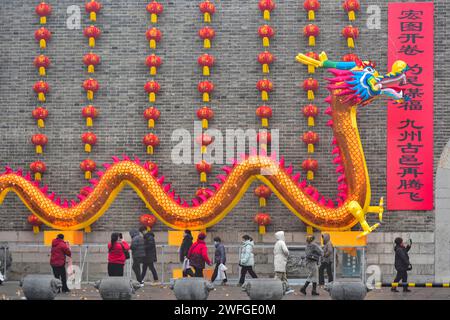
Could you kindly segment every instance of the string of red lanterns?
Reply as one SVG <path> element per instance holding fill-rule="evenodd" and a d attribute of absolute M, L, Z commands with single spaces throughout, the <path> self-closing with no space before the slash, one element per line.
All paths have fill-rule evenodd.
<path fill-rule="evenodd" d="M 201 68 L 204 79 L 198 83 L 197 90 L 202 96 L 202 102 L 207 103 L 211 102 L 211 95 L 215 88 L 214 83 L 206 78 L 211 76 L 211 71 L 217 61 L 214 56 L 207 53 L 203 53 L 198 57 L 197 62 L 198 66 Z M 202 156 L 207 153 L 207 147 L 213 142 L 213 138 L 206 134 L 203 131 L 208 129 L 210 121 L 214 118 L 214 112 L 211 107 L 205 105 L 196 110 L 196 116 L 202 123 L 202 134 L 196 138 L 196 142 L 200 146 Z M 212 17 L 216 12 L 216 7 L 212 1 L 207 0 L 199 3 L 199 10 L 203 17 L 203 21 L 206 25 L 212 22 Z M 211 49 L 213 39 L 216 35 L 214 28 L 208 25 L 199 28 L 198 35 L 203 42 L 203 49 Z M 203 159 L 195 165 L 196 170 L 200 176 L 200 183 L 207 183 L 207 176 L 212 170 L 213 166 L 204 159 Z M 206 188 L 201 187 L 198 192 L 202 193 L 197 195 L 199 197 L 208 196 L 199 191 Z"/>
<path fill-rule="evenodd" d="M 158 81 L 153 79 L 146 82 L 144 89 L 148 96 L 148 100 L 151 106 L 144 110 L 143 116 L 147 123 L 147 127 L 151 129 L 155 128 L 156 121 L 158 121 L 162 113 L 154 105 L 156 102 L 157 95 L 160 91 L 161 87 Z M 147 4 L 146 9 L 150 16 L 150 23 L 153 25 L 148 28 L 146 33 L 146 37 L 149 42 L 149 46 L 151 50 L 156 50 L 158 44 L 162 38 L 162 33 L 158 28 L 154 26 L 158 21 L 158 19 L 164 11 L 164 6 L 157 1 L 154 0 Z M 152 76 L 156 76 L 163 62 L 162 58 L 154 53 L 152 53 L 146 57 L 145 64 L 149 69 L 149 74 Z M 152 155 L 155 149 L 160 143 L 159 137 L 153 133 L 149 133 L 144 136 L 142 141 L 147 150 L 147 154 Z"/>
<path fill-rule="evenodd" d="M 274 83 L 265 77 L 270 74 L 271 67 L 276 60 L 276 58 L 268 49 L 270 46 L 270 40 L 274 38 L 275 34 L 275 30 L 266 23 L 258 28 L 258 35 L 262 40 L 262 44 L 264 51 L 260 52 L 257 57 L 257 61 L 261 66 L 264 78 L 256 82 L 256 88 L 261 94 L 261 99 L 264 103 L 256 109 L 256 115 L 261 121 L 261 125 L 264 129 L 269 127 L 269 120 L 273 115 L 273 109 L 265 103 L 271 99 L 269 95 L 274 89 Z M 276 3 L 272 0 L 259 0 L 258 7 L 265 21 L 270 21 L 272 13 L 276 8 Z M 266 185 L 260 185 L 254 189 L 255 196 L 259 198 L 260 207 L 265 207 L 271 191 Z M 271 134 L 266 130 L 260 130 L 257 135 L 257 142 L 261 150 L 267 153 L 269 144 L 271 143 Z M 259 226 L 259 233 L 264 234 L 266 229 L 264 228 L 271 223 L 270 215 L 266 213 L 257 213 L 253 221 Z"/>
<path fill-rule="evenodd" d="M 36 68 L 41 79 L 36 82 L 33 86 L 33 90 L 37 95 L 37 99 L 39 104 L 46 102 L 50 87 L 48 83 L 42 79 L 47 75 L 47 71 L 51 65 L 51 60 L 47 55 L 39 54 L 33 61 L 34 68 Z M 51 15 L 52 11 L 51 5 L 43 1 L 35 7 L 35 12 L 39 18 L 40 25 L 46 25 L 48 19 Z M 48 29 L 43 26 L 36 30 L 34 35 L 37 42 L 39 42 L 39 46 L 41 50 L 46 49 L 52 35 Z M 37 127 L 41 129 L 45 127 L 45 121 L 49 114 L 48 110 L 40 104 L 31 113 L 32 117 L 37 121 Z M 42 179 L 42 175 L 47 171 L 47 167 L 44 161 L 40 160 L 32 162 L 29 166 L 30 170 L 33 174 L 36 181 L 40 181 Z M 36 154 L 43 154 L 44 148 L 48 141 L 48 137 L 42 133 L 36 133 L 31 138 L 31 142 L 35 147 Z M 43 223 L 35 216 L 31 214 L 28 218 L 28 222 L 33 226 L 33 230 L 35 233 L 39 232 L 39 226 Z"/>
<path fill-rule="evenodd" d="M 84 36 L 89 39 L 90 52 L 84 55 L 82 61 L 87 68 L 88 75 L 92 75 L 95 73 L 97 66 L 101 64 L 101 57 L 91 51 L 95 47 L 96 41 L 101 35 L 101 31 L 96 25 L 90 25 L 83 30 Z M 90 104 L 82 108 L 81 113 L 82 116 L 85 120 L 86 127 L 91 128 L 94 124 L 94 119 L 98 118 L 99 112 L 98 108 L 91 104 Z M 91 77 L 83 82 L 82 87 L 86 92 L 87 100 L 90 102 L 94 100 L 94 95 L 100 88 L 99 82 Z M 92 0 L 85 4 L 85 11 L 89 16 L 89 20 L 93 23 L 97 22 L 97 18 L 102 8 L 102 4 L 98 1 Z M 90 131 L 82 134 L 81 136 L 81 140 L 84 145 L 84 149 L 86 153 L 92 153 L 92 147 L 97 144 L 97 135 Z M 80 169 L 84 174 L 85 179 L 91 179 L 94 171 L 96 170 L 97 166 L 94 160 L 87 158 L 80 163 Z M 90 231 L 89 227 L 85 230 Z"/>

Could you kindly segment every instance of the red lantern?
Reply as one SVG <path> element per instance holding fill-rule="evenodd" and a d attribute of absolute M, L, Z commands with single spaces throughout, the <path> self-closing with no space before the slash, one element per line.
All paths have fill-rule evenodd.
<path fill-rule="evenodd" d="M 201 147 L 201 152 L 202 154 L 206 154 L 207 152 L 207 146 L 209 146 L 215 140 L 210 136 L 205 134 L 201 134 L 201 135 L 197 137 L 196 141 Z"/>
<path fill-rule="evenodd" d="M 160 67 L 162 63 L 162 59 L 158 56 L 154 54 L 150 54 L 146 59 L 146 63 L 147 67 L 149 67 L 151 76 L 152 75 L 156 75 L 157 73 L 157 68 L 159 68 Z"/>
<path fill-rule="evenodd" d="M 47 20 L 47 16 L 48 17 L 51 15 L 52 11 L 52 7 L 48 4 L 44 2 L 42 2 L 36 6 L 35 10 L 36 14 L 40 17 L 40 24 L 46 24 Z"/>
<path fill-rule="evenodd" d="M 303 111 L 303 115 L 308 119 L 308 126 L 312 126 L 311 127 L 315 125 L 315 119 L 318 115 L 319 113 L 319 109 L 316 105 L 310 104 L 304 107 L 302 111 Z"/>
<path fill-rule="evenodd" d="M 83 133 L 81 137 L 82 141 L 85 145 L 85 152 L 90 153 L 92 149 L 92 146 L 96 144 L 97 142 L 97 137 L 94 133 L 90 132 L 85 132 L 87 133 Z"/>
<path fill-rule="evenodd" d="M 156 22 L 157 24 L 158 16 L 161 15 L 164 9 L 163 5 L 159 3 L 156 1 L 151 1 L 147 6 L 147 12 L 150 13 L 151 17 L 151 23 L 155 24 Z"/>
<path fill-rule="evenodd" d="M 101 30 L 97 27 L 92 25 L 87 27 L 86 27 L 83 32 L 85 37 L 87 37 L 89 40 L 89 45 L 91 48 L 95 47 L 96 38 L 97 39 L 99 38 L 101 34 Z"/>
<path fill-rule="evenodd" d="M 257 135 L 257 141 L 259 145 L 260 143 L 261 148 L 267 151 L 267 146 L 270 142 L 271 144 L 271 133 L 266 130 L 262 130 L 264 131 L 259 131 Z"/>
<path fill-rule="evenodd" d="M 198 91 L 202 94 L 203 98 L 203 102 L 209 102 L 210 100 L 210 95 L 214 89 L 214 85 L 212 82 L 208 81 L 203 81 L 198 84 Z"/>
<path fill-rule="evenodd" d="M 360 4 L 358 0 L 345 0 L 343 4 L 343 8 L 347 13 L 348 11 L 348 16 L 350 21 L 354 21 L 356 19 L 356 15 L 355 12 L 360 10 Z"/>
<path fill-rule="evenodd" d="M 316 60 L 320 60 L 320 58 L 318 54 L 314 52 L 309 52 L 305 55 Z M 310 74 L 314 74 L 315 72 L 315 67 L 312 65 L 308 65 L 308 73 Z"/>
<path fill-rule="evenodd" d="M 345 27 L 344 27 L 342 31 L 342 35 L 346 38 L 347 38 L 347 43 L 349 48 L 354 48 L 355 46 L 354 41 L 358 38 L 359 34 L 359 29 L 350 25 Z"/>
<path fill-rule="evenodd" d="M 271 218 L 269 214 L 263 213 L 259 213 L 255 216 L 254 220 L 257 225 L 258 223 L 259 229 L 259 233 L 261 234 L 265 234 L 266 232 L 266 226 L 270 225 L 271 223 Z"/>
<path fill-rule="evenodd" d="M 148 128 L 154 128 L 155 124 L 155 121 L 159 119 L 160 115 L 160 111 L 157 108 L 153 107 L 149 107 L 151 108 L 147 108 L 144 112 L 144 117 L 148 122 Z"/>
<path fill-rule="evenodd" d="M 351 53 L 349 54 L 347 54 L 342 57 L 342 61 L 347 62 L 353 62 L 357 63 L 361 61 L 359 57 L 358 56 L 358 55 Z"/>
<path fill-rule="evenodd" d="M 262 66 L 263 73 L 269 73 L 269 66 L 274 62 L 275 58 L 270 52 L 266 51 L 261 53 L 258 55 L 258 61 Z"/>
<path fill-rule="evenodd" d="M 101 3 L 97 2 L 99 1 L 92 0 L 91 1 L 86 3 L 85 5 L 85 9 L 88 14 L 89 12 L 90 20 L 95 22 L 97 19 L 97 15 L 100 11 L 102 7 Z"/>
<path fill-rule="evenodd" d="M 85 174 L 85 179 L 89 180 L 90 179 L 92 178 L 92 172 L 96 170 L 96 164 L 93 160 L 87 159 L 80 163 L 80 168 Z"/>
<path fill-rule="evenodd" d="M 207 174 L 209 174 L 210 173 L 212 169 L 212 165 L 207 162 L 204 160 L 203 160 L 196 164 L 196 169 L 200 175 L 200 181 L 203 182 L 207 182 Z"/>
<path fill-rule="evenodd" d="M 256 115 L 261 118 L 262 126 L 263 127 L 268 127 L 269 125 L 269 121 L 268 119 L 272 117 L 272 109 L 268 106 L 263 105 L 263 106 L 258 107 L 256 110 Z"/>
<path fill-rule="evenodd" d="M 264 25 L 259 27 L 258 32 L 259 36 L 263 39 L 263 46 L 265 47 L 269 47 L 270 45 L 270 40 L 275 34 L 275 32 L 273 28 L 267 25 Z"/>
<path fill-rule="evenodd" d="M 149 98 L 149 102 L 154 103 L 156 100 L 156 94 L 160 91 L 160 87 L 159 83 L 153 80 L 152 81 L 148 81 L 144 86 L 144 90 L 148 93 Z"/>
<path fill-rule="evenodd" d="M 306 159 L 302 164 L 302 166 L 303 170 L 307 171 L 307 179 L 309 180 L 313 180 L 314 178 L 314 174 L 318 169 L 318 161 L 314 159 Z"/>
<path fill-rule="evenodd" d="M 150 231 L 157 221 L 156 217 L 152 215 L 148 214 L 144 214 L 140 216 L 139 221 L 141 224 L 147 228 L 147 231 Z"/>
<path fill-rule="evenodd" d="M 40 181 L 42 177 L 42 173 L 43 175 L 46 171 L 46 165 L 44 162 L 40 161 L 36 161 L 30 164 L 30 170 L 34 175 L 35 180 Z"/>
<path fill-rule="evenodd" d="M 308 149 L 308 153 L 314 153 L 314 147 L 319 141 L 319 136 L 316 132 L 310 131 L 304 133 L 302 139 L 305 144 L 307 144 Z"/>
<path fill-rule="evenodd" d="M 303 33 L 305 37 L 308 37 L 309 41 L 309 46 L 313 47 L 316 43 L 315 39 L 320 33 L 320 29 L 317 25 L 313 24 L 309 24 L 303 28 Z"/>
<path fill-rule="evenodd" d="M 47 43 L 51 38 L 52 35 L 50 31 L 44 27 L 42 27 L 35 31 L 35 37 L 36 41 L 39 41 L 40 47 L 40 48 L 44 49 L 45 47 L 46 49 Z"/>
<path fill-rule="evenodd" d="M 31 142 L 35 145 L 37 154 L 42 154 L 43 152 L 43 147 L 48 143 L 48 139 L 46 135 L 44 134 L 36 134 L 32 136 Z"/>
<path fill-rule="evenodd" d="M 308 19 L 311 20 L 315 20 L 315 12 L 319 10 L 320 8 L 320 2 L 317 0 L 305 0 L 304 4 L 304 8 L 308 13 Z"/>
<path fill-rule="evenodd" d="M 45 96 L 50 90 L 49 84 L 44 81 L 38 81 L 34 84 L 33 89 L 38 95 L 38 100 L 41 102 L 45 102 L 46 100 L 46 96 Z"/>
<path fill-rule="evenodd" d="M 27 220 L 29 224 L 33 227 L 33 231 L 35 234 L 39 233 L 39 227 L 43 225 L 43 223 L 38 217 L 33 214 L 32 214 L 28 216 Z"/>
<path fill-rule="evenodd" d="M 267 202 L 267 199 L 271 196 L 272 192 L 268 186 L 264 185 L 261 185 L 256 188 L 255 187 L 254 193 L 259 199 L 260 208 L 261 207 L 265 207 Z"/>
<path fill-rule="evenodd" d="M 273 90 L 273 84 L 270 80 L 266 79 L 262 79 L 264 80 L 259 80 L 257 83 L 257 88 L 261 93 L 261 97 L 263 101 L 267 101 L 269 98 L 269 92 L 272 92 Z"/>
<path fill-rule="evenodd" d="M 212 16 L 215 12 L 215 5 L 208 0 L 206 1 L 204 1 L 199 4 L 199 8 L 201 12 L 204 16 L 204 22 L 211 22 L 211 18 Z"/>
<path fill-rule="evenodd" d="M 38 68 L 40 76 L 45 76 L 46 74 L 46 69 L 50 66 L 51 62 L 51 61 L 48 56 L 42 55 L 40 55 L 35 58 L 33 63 L 36 68 Z"/>
<path fill-rule="evenodd" d="M 92 127 L 93 125 L 93 119 L 95 119 L 98 115 L 98 111 L 94 106 L 90 105 L 88 105 L 82 109 L 82 115 L 86 120 L 86 126 L 88 127 Z"/>
<path fill-rule="evenodd" d="M 258 5 L 261 12 L 263 12 L 264 21 L 265 20 L 270 20 L 270 16 L 271 12 L 275 9 L 276 6 L 274 1 L 272 0 L 260 0 Z"/>
<path fill-rule="evenodd" d="M 39 128 L 44 128 L 45 126 L 45 120 L 48 116 L 49 113 L 48 110 L 42 107 L 36 107 L 32 112 L 32 114 L 33 118 L 37 120 L 37 124 Z"/>
<path fill-rule="evenodd" d="M 95 71 L 95 66 L 97 66 L 100 62 L 101 61 L 100 57 L 96 54 L 92 53 L 87 53 L 89 54 L 84 55 L 83 59 L 83 63 L 87 66 L 88 66 L 88 73 L 94 73 Z"/>
<path fill-rule="evenodd" d="M 201 28 L 198 33 L 200 38 L 203 39 L 204 43 L 204 48 L 211 48 L 211 41 L 215 36 L 215 30 L 212 28 L 207 26 L 202 28 Z"/>
<path fill-rule="evenodd" d="M 156 44 L 160 41 L 162 37 L 162 33 L 158 28 L 155 27 L 149 28 L 146 33 L 146 37 L 149 42 L 150 48 L 152 49 L 156 49 Z"/>
<path fill-rule="evenodd" d="M 149 154 L 153 154 L 154 152 L 154 147 L 158 146 L 159 144 L 159 139 L 157 135 L 151 133 L 144 136 L 143 140 L 143 144 L 147 146 L 147 153 Z"/>
<path fill-rule="evenodd" d="M 206 54 L 202 54 L 198 59 L 198 64 L 202 67 L 204 76 L 209 76 L 210 74 L 210 68 L 214 65 L 215 61 L 215 59 L 212 55 Z"/>
<path fill-rule="evenodd" d="M 307 90 L 308 100 L 314 100 L 315 97 L 314 94 L 318 89 L 319 87 L 318 81 L 316 79 L 310 78 L 308 79 L 306 79 L 303 83 L 303 88 L 306 92 Z"/>
<path fill-rule="evenodd" d="M 97 80 L 90 78 L 83 82 L 83 87 L 87 93 L 87 99 L 89 100 L 93 100 L 94 96 L 94 93 L 98 91 L 99 89 L 99 84 Z"/>
<path fill-rule="evenodd" d="M 214 117 L 214 113 L 212 109 L 208 107 L 205 106 L 197 110 L 197 115 L 198 119 L 202 121 L 202 128 L 204 129 L 208 129 L 208 122 Z"/>

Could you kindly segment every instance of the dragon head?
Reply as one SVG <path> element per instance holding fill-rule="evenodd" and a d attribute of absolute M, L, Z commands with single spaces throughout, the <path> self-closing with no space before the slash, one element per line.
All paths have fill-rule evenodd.
<path fill-rule="evenodd" d="M 316 60 L 307 56 L 300 54 L 296 58 L 299 62 L 316 67 L 323 67 L 328 68 L 329 72 L 333 74 L 334 78 L 327 79 L 331 84 L 327 87 L 331 90 L 339 90 L 335 95 L 346 97 L 345 102 L 350 102 L 355 104 L 364 105 L 368 104 L 378 97 L 385 96 L 398 102 L 402 102 L 409 99 L 404 93 L 404 91 L 400 86 L 406 83 L 406 73 L 409 69 L 408 65 L 403 61 L 397 61 L 393 64 L 390 72 L 385 75 L 380 75 L 373 62 L 359 60 L 348 62 L 343 62 L 329 61 L 325 53 L 321 53 L 320 60 Z"/>

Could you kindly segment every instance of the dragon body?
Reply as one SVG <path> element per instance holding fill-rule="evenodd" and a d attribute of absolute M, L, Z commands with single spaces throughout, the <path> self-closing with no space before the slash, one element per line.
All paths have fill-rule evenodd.
<path fill-rule="evenodd" d="M 321 61 L 312 59 L 300 54 L 296 59 L 302 63 L 330 69 L 334 77 L 328 80 L 330 95 L 326 100 L 330 107 L 324 112 L 332 117 L 328 124 L 334 132 L 333 151 L 338 176 L 338 195 L 336 199 L 327 199 L 300 177 L 300 173 L 294 173 L 292 165 L 287 166 L 281 157 L 279 161 L 273 156 L 254 152 L 234 161 L 232 165 L 223 167 L 224 174 L 218 176 L 219 182 L 206 189 L 204 194 L 197 197 L 188 202 L 177 195 L 169 183 L 164 183 L 164 176 L 159 175 L 157 168 L 152 167 L 136 158 L 132 159 L 125 156 L 121 159 L 113 157 L 113 164 L 105 164 L 105 171 L 97 171 L 98 179 L 90 179 L 91 185 L 82 189 L 76 201 L 62 200 L 53 193 L 48 192 L 48 186 L 41 187 L 37 181 L 33 181 L 29 173 L 25 175 L 21 170 L 15 171 L 7 167 L 5 172 L 0 175 L 0 204 L 9 191 L 15 192 L 32 213 L 48 226 L 60 230 L 77 230 L 87 228 L 104 214 L 119 192 L 127 185 L 131 186 L 154 214 L 170 228 L 200 230 L 205 229 L 219 222 L 239 201 L 253 181 L 257 179 L 268 185 L 284 204 L 296 215 L 307 224 L 322 230 L 348 230 L 360 222 L 364 235 L 370 232 L 379 225 L 370 226 L 366 223 L 366 213 L 377 213 L 381 216 L 383 212 L 382 200 L 380 206 L 370 207 L 371 198 L 369 176 L 357 127 L 356 110 L 358 106 L 367 104 L 378 95 L 386 94 L 398 100 L 403 98 L 403 92 L 397 92 L 399 88 L 390 89 L 386 85 L 400 82 L 394 79 L 403 79 L 408 66 L 401 62 L 396 62 L 391 73 L 381 78 L 371 65 L 360 61 L 348 63 L 328 61 L 325 54 L 321 54 Z"/>

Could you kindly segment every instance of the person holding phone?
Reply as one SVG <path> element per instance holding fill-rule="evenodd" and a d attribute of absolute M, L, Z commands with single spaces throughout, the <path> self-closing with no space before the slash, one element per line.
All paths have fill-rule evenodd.
<path fill-rule="evenodd" d="M 124 269 L 125 261 L 131 257 L 129 252 L 130 248 L 126 241 L 124 241 L 121 234 L 117 233 L 111 233 L 111 240 L 108 246 L 108 274 L 111 278 L 117 276 L 122 277 L 124 273 Z"/>
<path fill-rule="evenodd" d="M 408 253 L 411 248 L 412 242 L 410 239 L 406 245 L 401 237 L 399 237 L 394 240 L 395 246 L 394 250 L 395 254 L 395 267 L 397 274 L 393 282 L 398 284 L 401 279 L 403 285 L 407 283 L 408 276 L 407 272 L 411 270 L 412 266 L 410 262 Z M 403 288 L 403 292 L 409 292 L 411 291 L 406 284 Z M 393 292 L 399 292 L 396 287 L 392 287 L 391 290 Z"/>

